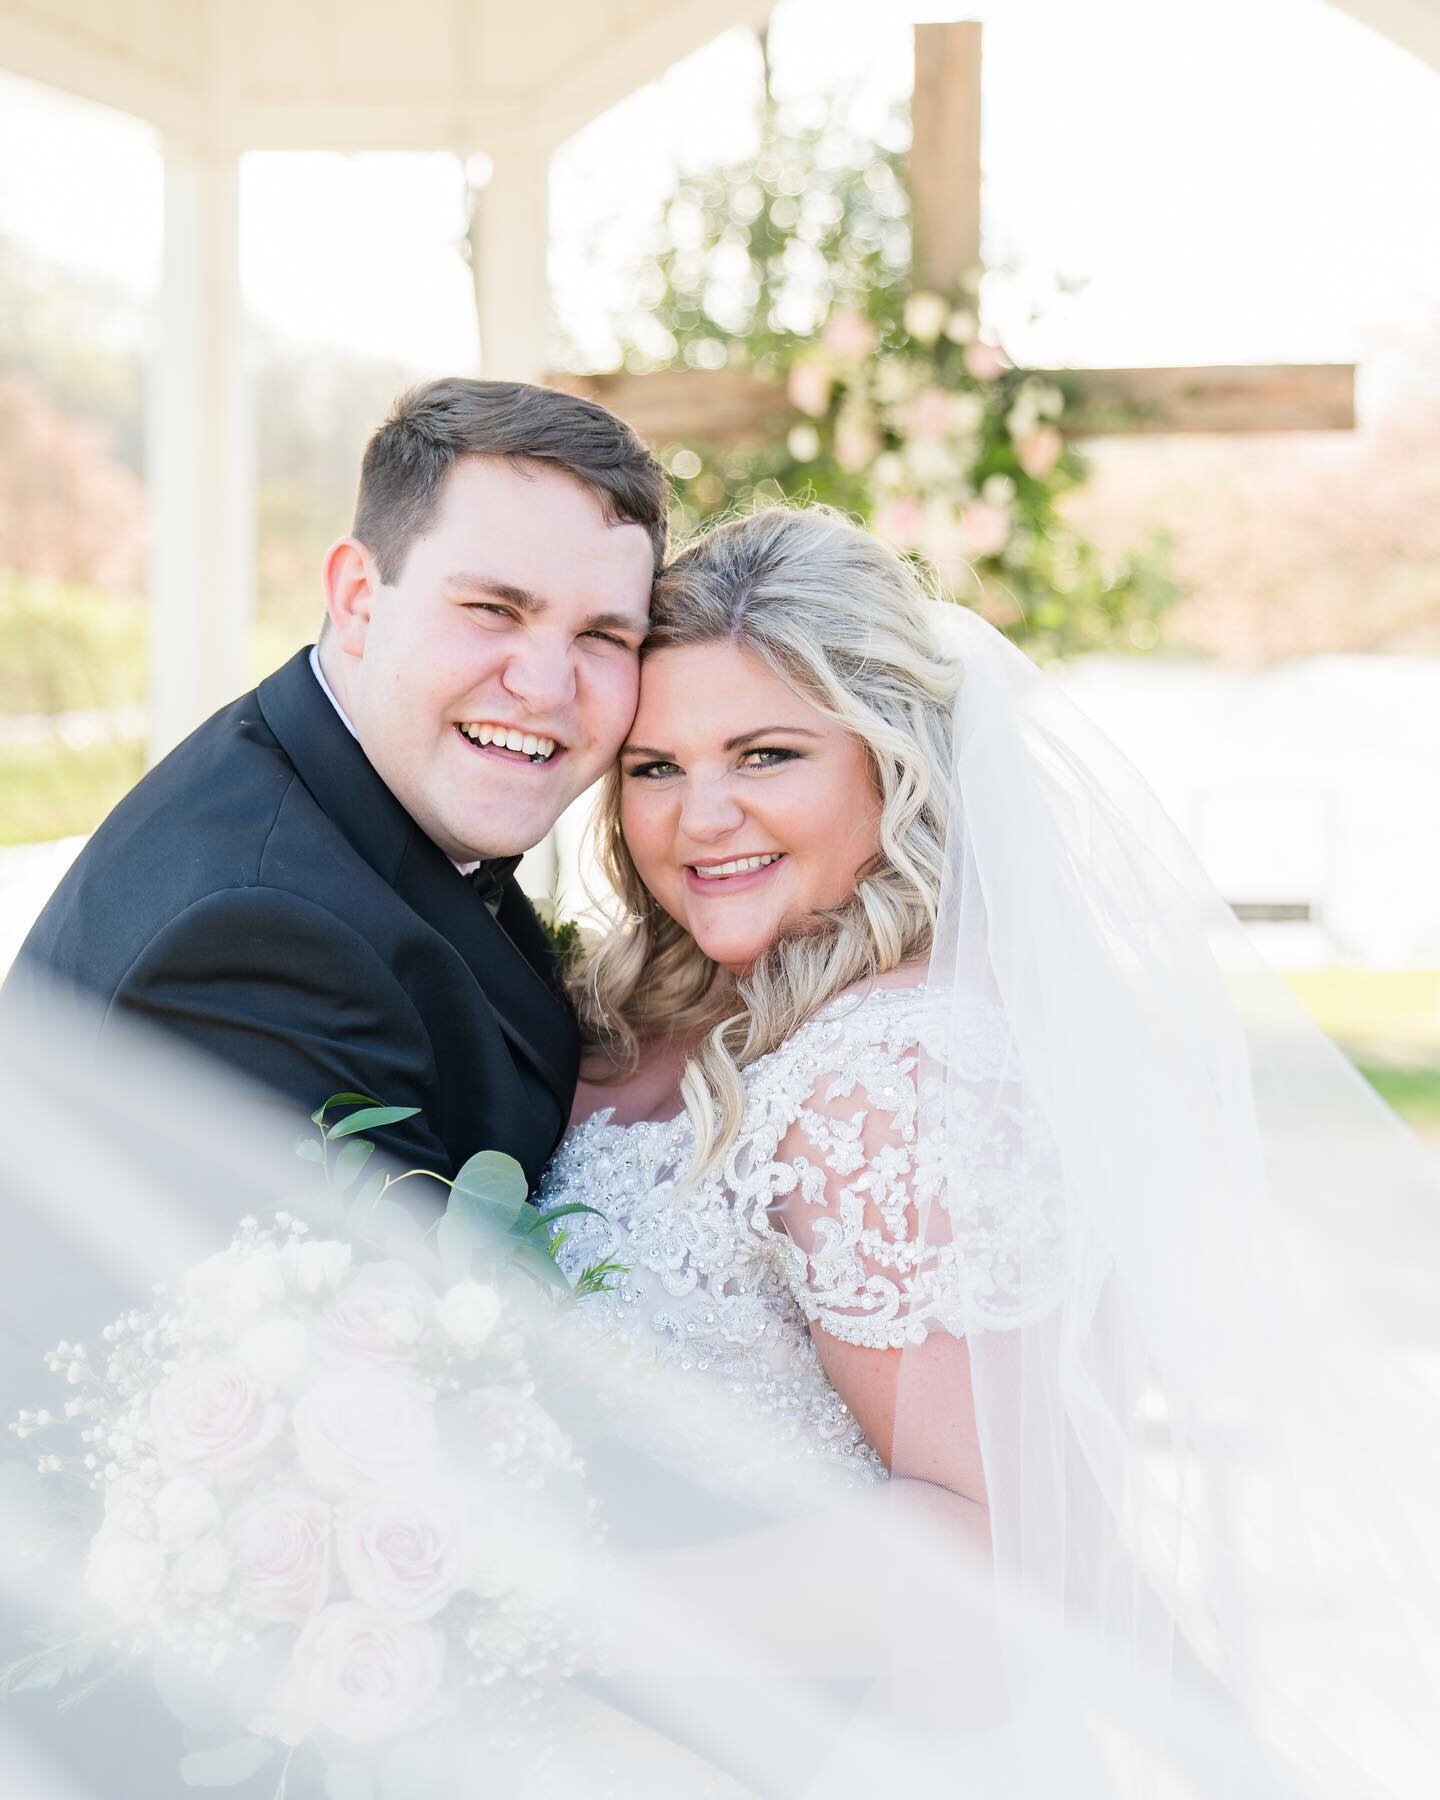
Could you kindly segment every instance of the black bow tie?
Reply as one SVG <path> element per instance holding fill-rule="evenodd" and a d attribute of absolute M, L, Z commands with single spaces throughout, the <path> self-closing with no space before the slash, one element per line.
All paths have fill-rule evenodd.
<path fill-rule="evenodd" d="M 519 855 L 483 860 L 467 878 L 477 894 L 493 916 L 498 910 L 502 897 L 504 884 L 514 872 L 522 859 Z"/>

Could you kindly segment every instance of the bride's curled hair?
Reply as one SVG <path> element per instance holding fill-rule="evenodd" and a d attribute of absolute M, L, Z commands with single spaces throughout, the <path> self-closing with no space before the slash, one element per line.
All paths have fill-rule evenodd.
<path fill-rule="evenodd" d="M 940 649 L 926 615 L 929 603 L 915 569 L 874 537 L 829 508 L 772 506 L 723 523 L 690 542 L 665 568 L 657 582 L 645 652 L 726 642 L 754 654 L 817 710 L 855 735 L 864 748 L 882 805 L 879 855 L 861 872 L 853 892 L 837 906 L 798 920 L 737 980 L 706 956 L 643 886 L 621 833 L 619 766 L 607 776 L 594 822 L 596 856 L 624 906 L 623 915 L 576 971 L 572 987 L 587 1034 L 626 1073 L 637 1065 L 644 1043 L 704 1036 L 687 1065 L 680 1089 L 698 1138 L 692 1177 L 715 1165 L 736 1138 L 745 1100 L 739 1071 L 776 1047 L 843 990 L 928 954 L 939 904 L 958 664 Z"/>

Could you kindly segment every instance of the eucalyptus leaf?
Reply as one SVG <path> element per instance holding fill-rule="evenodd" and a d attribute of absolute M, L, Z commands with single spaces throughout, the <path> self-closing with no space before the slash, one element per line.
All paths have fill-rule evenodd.
<path fill-rule="evenodd" d="M 250 1735 L 215 1749 L 194 1752 L 181 1758 L 179 1772 L 185 1784 L 194 1787 L 225 1787 L 237 1785 L 257 1772 L 276 1754 L 276 1744 Z"/>
<path fill-rule="evenodd" d="M 521 1240 L 515 1243 L 510 1261 L 512 1265 L 541 1284 L 551 1287 L 568 1296 L 572 1292 L 570 1283 L 550 1255 L 531 1240 Z"/>
<path fill-rule="evenodd" d="M 460 1210 L 490 1224 L 501 1223 L 506 1230 L 519 1216 L 528 1199 L 528 1182 L 522 1167 L 515 1159 L 501 1152 L 483 1151 L 469 1158 L 459 1171 L 452 1185 L 450 1210 Z"/>
<path fill-rule="evenodd" d="M 342 1145 L 330 1175 L 332 1186 L 342 1192 L 352 1185 L 374 1152 L 375 1146 L 369 1140 L 357 1139 Z"/>
<path fill-rule="evenodd" d="M 418 1107 L 371 1106 L 351 1114 L 327 1131 L 328 1138 L 332 1141 L 366 1130 L 377 1129 L 415 1116 L 422 1110 Z"/>
<path fill-rule="evenodd" d="M 374 1107 L 381 1103 L 370 1096 L 353 1092 L 340 1092 L 332 1095 L 310 1115 L 312 1122 L 322 1126 L 326 1113 L 333 1107 L 346 1104 L 356 1104 Z"/>
<path fill-rule="evenodd" d="M 40 1690 L 54 1688 L 66 1676 L 66 1650 L 61 1648 L 41 1653 L 35 1657 L 11 1680 L 6 1684 L 7 1691 Z"/>
<path fill-rule="evenodd" d="M 324 1146 L 316 1139 L 302 1136 L 295 1145 L 295 1155 L 302 1160 L 315 1163 L 324 1163 Z"/>

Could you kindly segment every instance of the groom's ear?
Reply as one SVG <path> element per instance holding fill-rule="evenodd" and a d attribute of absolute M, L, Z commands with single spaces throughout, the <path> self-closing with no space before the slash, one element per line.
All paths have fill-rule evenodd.
<path fill-rule="evenodd" d="M 378 572 L 368 549 L 354 537 L 337 540 L 326 555 L 323 573 L 330 630 L 342 652 L 357 657 L 362 657 L 376 591 L 380 584 Z"/>

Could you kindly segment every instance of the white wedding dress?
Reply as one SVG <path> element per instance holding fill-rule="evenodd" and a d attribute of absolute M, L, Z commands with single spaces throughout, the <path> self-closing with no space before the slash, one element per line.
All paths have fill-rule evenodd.
<path fill-rule="evenodd" d="M 558 1261 L 572 1280 L 585 1265 L 613 1257 L 625 1269 L 611 1293 L 585 1306 L 587 1323 L 707 1385 L 738 1419 L 750 1418 L 768 1446 L 831 1466 L 838 1480 L 858 1487 L 886 1479 L 885 1466 L 830 1382 L 809 1333 L 812 1325 L 849 1344 L 887 1350 L 920 1342 L 933 1325 L 959 1331 L 974 1316 L 1004 1312 L 1005 1271 L 1022 1228 L 1034 1259 L 1049 1230 L 1041 1195 L 1016 1183 L 1004 1122 L 977 1109 L 973 1138 L 961 1145 L 953 1113 L 945 1153 L 966 1156 L 976 1211 L 990 1213 L 989 1254 L 977 1258 L 973 1235 L 962 1268 L 953 1242 L 938 1242 L 919 1222 L 942 1174 L 940 1132 L 924 1130 L 922 1100 L 944 1028 L 954 1029 L 923 986 L 869 989 L 833 1000 L 783 1044 L 744 1069 L 745 1109 L 738 1139 L 723 1163 L 696 1186 L 682 1185 L 696 1141 L 689 1117 L 618 1125 L 605 1107 L 570 1131 L 549 1167 L 539 1199 L 545 1208 L 582 1201 L 604 1216 L 572 1215 Z M 1011 1052 L 1000 1013 L 977 1005 L 966 1038 L 967 1071 L 977 1091 L 1002 1092 Z"/>

